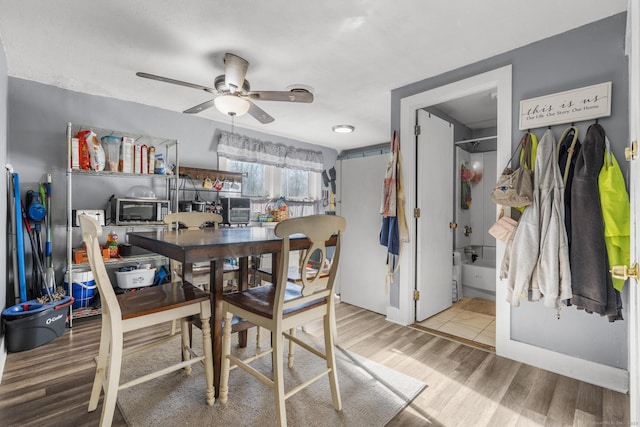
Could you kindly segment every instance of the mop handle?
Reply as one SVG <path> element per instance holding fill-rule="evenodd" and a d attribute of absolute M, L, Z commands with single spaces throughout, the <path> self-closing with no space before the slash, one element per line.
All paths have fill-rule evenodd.
<path fill-rule="evenodd" d="M 18 274 L 20 297 L 22 303 L 27 302 L 26 287 L 25 263 L 24 256 L 24 238 L 22 222 L 20 219 L 22 218 L 22 211 L 20 195 L 20 186 L 18 173 L 13 173 L 14 187 L 15 212 L 16 224 L 16 237 L 18 261 Z"/>

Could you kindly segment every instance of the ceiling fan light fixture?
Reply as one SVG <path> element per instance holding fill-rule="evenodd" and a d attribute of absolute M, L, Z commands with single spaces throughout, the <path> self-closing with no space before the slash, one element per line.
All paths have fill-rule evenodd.
<path fill-rule="evenodd" d="M 354 126 L 350 125 L 343 124 L 341 125 L 336 125 L 332 127 L 332 130 L 336 133 L 350 133 L 354 132 L 355 128 Z"/>
<path fill-rule="evenodd" d="M 249 102 L 244 99 L 234 95 L 222 95 L 215 98 L 214 104 L 219 111 L 227 115 L 236 116 L 241 116 L 245 114 L 249 110 L 250 106 Z"/>

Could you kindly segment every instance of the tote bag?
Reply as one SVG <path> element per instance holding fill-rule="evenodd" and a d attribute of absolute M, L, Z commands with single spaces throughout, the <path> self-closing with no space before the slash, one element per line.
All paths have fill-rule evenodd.
<path fill-rule="evenodd" d="M 527 206 L 533 203 L 533 170 L 531 150 L 533 145 L 530 134 L 526 133 L 522 138 L 518 146 L 512 155 L 507 165 L 498 179 L 498 181 L 492 192 L 492 198 L 493 202 L 499 205 L 513 207 L 520 207 Z M 517 153 L 521 146 L 525 149 L 518 167 L 514 169 L 509 167 L 513 157 Z"/>

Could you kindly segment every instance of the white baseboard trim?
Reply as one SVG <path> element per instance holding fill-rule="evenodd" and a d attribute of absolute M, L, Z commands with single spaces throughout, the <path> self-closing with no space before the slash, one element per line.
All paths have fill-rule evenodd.
<path fill-rule="evenodd" d="M 400 309 L 391 306 L 387 306 L 386 314 L 386 320 L 391 322 L 405 326 L 406 326 L 412 322 L 407 322 L 402 315 L 402 313 Z"/>
<path fill-rule="evenodd" d="M 629 390 L 629 374 L 627 370 L 613 367 L 567 355 L 517 341 L 510 340 L 503 346 L 496 345 L 497 355 L 504 357 L 575 379 L 626 394 Z"/>

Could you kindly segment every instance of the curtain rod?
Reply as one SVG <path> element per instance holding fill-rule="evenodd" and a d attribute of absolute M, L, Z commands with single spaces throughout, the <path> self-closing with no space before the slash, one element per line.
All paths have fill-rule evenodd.
<path fill-rule="evenodd" d="M 455 141 L 454 144 L 459 144 L 471 142 L 478 142 L 486 140 L 495 139 L 497 139 L 497 134 L 496 136 L 492 136 L 479 138 L 469 139 L 467 140 Z"/>

